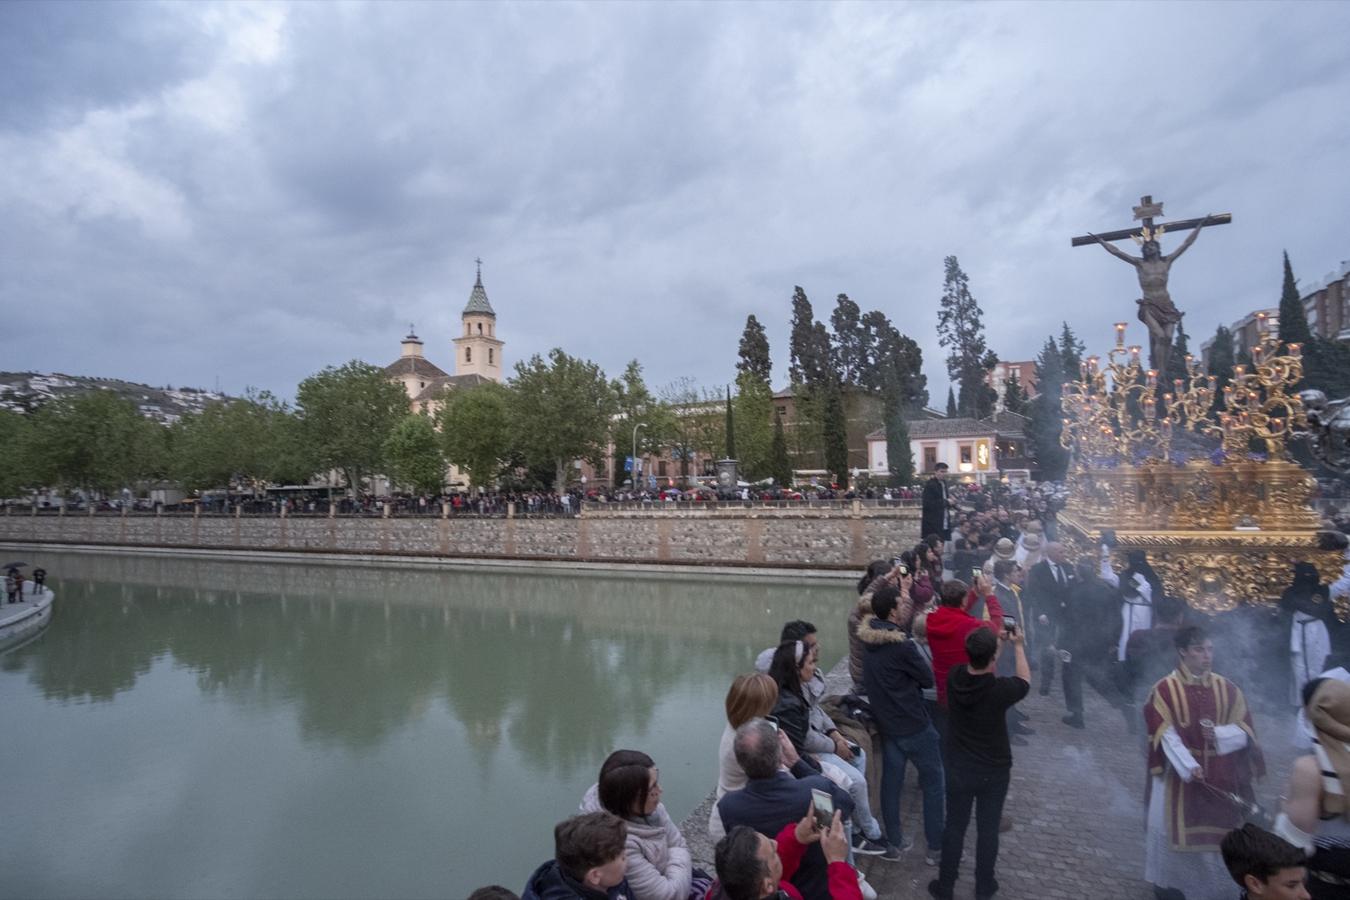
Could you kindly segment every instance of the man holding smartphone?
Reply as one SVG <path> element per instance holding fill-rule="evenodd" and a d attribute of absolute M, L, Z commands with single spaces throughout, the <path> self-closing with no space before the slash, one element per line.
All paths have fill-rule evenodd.
<path fill-rule="evenodd" d="M 952 900 L 967 827 L 974 811 L 976 825 L 975 898 L 989 900 L 999 889 L 994 876 L 999 844 L 999 824 L 1010 781 L 1012 755 L 1005 713 L 1028 694 L 1030 673 L 1021 629 L 1012 624 L 995 636 L 989 629 L 975 628 L 964 640 L 969 663 L 957 666 L 949 675 L 946 756 L 946 820 L 943 836 L 939 877 L 928 884 L 928 892 L 938 900 Z M 995 675 L 996 658 L 1001 651 L 1015 653 L 1015 674 L 1008 678 Z"/>

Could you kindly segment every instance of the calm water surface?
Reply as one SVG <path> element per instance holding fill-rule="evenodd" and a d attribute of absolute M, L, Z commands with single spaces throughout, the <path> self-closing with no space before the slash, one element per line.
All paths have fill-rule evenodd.
<path fill-rule="evenodd" d="M 621 746 L 646 750 L 661 768 L 666 807 L 678 821 L 713 787 L 725 689 L 790 618 L 809 618 L 822 628 L 827 662 L 843 654 L 841 621 L 854 597 L 847 583 L 518 572 L 402 572 L 393 569 L 206 561 L 127 556 L 28 555 L 47 568 L 58 598 L 53 624 L 37 641 L 0 656 L 0 896 L 13 897 L 461 897 L 480 884 L 499 882 L 519 891 L 532 868 L 552 853 L 552 825 L 573 812 L 608 752 Z"/>

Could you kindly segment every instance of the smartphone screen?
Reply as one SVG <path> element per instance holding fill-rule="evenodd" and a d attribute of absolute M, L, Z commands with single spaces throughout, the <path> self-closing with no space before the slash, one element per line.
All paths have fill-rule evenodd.
<path fill-rule="evenodd" d="M 1015 629 L 1017 623 L 1015 617 L 1005 615 L 1003 618 L 1004 631 L 1011 632 Z"/>
<path fill-rule="evenodd" d="M 979 580 L 983 575 L 983 569 L 980 567 L 973 567 L 972 570 L 972 580 Z"/>
<path fill-rule="evenodd" d="M 834 806 L 832 797 L 827 793 L 817 789 L 812 789 L 813 809 L 817 825 L 822 830 L 828 830 L 831 826 L 834 813 Z"/>

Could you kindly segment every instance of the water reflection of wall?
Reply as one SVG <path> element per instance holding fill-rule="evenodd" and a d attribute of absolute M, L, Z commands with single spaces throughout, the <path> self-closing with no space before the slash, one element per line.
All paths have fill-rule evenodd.
<path fill-rule="evenodd" d="M 194 672 L 200 691 L 253 707 L 292 707 L 306 739 L 357 749 L 372 746 L 441 702 L 455 715 L 481 765 L 506 742 L 541 771 L 561 773 L 588 766 L 608 753 L 618 732 L 646 731 L 653 711 L 674 685 L 725 679 L 770 640 L 785 617 L 809 611 L 823 622 L 832 612 L 829 590 L 809 592 L 786 584 L 719 583 L 661 578 L 586 578 L 567 575 L 396 571 L 337 567 L 203 562 L 117 556 L 62 555 L 43 561 L 58 583 L 63 606 L 45 638 L 2 659 L 6 671 L 26 671 L 46 696 L 70 702 L 110 702 L 163 657 Z"/>

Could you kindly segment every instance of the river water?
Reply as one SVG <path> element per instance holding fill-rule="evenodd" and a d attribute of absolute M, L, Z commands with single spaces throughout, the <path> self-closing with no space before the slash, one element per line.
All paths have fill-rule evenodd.
<path fill-rule="evenodd" d="M 846 582 L 524 571 L 430 571 L 111 555 L 29 554 L 28 561 L 44 565 L 58 597 L 53 623 L 38 640 L 0 656 L 0 897 L 462 897 L 477 886 L 497 881 L 519 892 L 532 868 L 552 854 L 552 825 L 573 812 L 606 755 L 615 748 L 643 749 L 660 766 L 665 805 L 678 822 L 713 787 L 725 689 L 791 618 L 818 623 L 827 662 L 844 654 L 842 621 L 854 595 Z"/>

